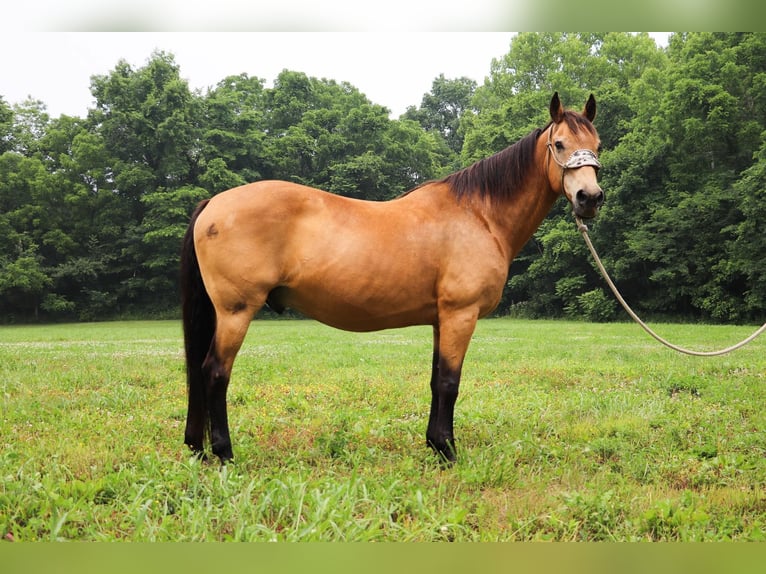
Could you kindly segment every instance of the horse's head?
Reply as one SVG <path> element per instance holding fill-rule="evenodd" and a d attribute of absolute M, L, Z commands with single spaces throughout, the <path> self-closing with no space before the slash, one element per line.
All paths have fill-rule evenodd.
<path fill-rule="evenodd" d="M 551 124 L 547 130 L 546 168 L 550 185 L 556 192 L 564 194 L 572 206 L 576 216 L 585 219 L 594 218 L 604 201 L 604 194 L 597 181 L 597 174 L 600 164 L 597 158 L 600 145 L 600 139 L 592 123 L 596 113 L 595 97 L 591 94 L 582 113 L 565 111 L 560 101 L 558 93 L 554 93 L 550 105 Z"/>

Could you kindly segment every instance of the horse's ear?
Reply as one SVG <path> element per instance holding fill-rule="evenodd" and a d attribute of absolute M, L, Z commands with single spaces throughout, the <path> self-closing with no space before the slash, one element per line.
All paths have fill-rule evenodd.
<path fill-rule="evenodd" d="M 596 101 L 594 95 L 591 93 L 588 100 L 587 100 L 583 114 L 588 120 L 592 122 L 596 116 Z"/>
<path fill-rule="evenodd" d="M 558 92 L 554 92 L 550 104 L 550 114 L 551 118 L 554 123 L 558 123 L 563 120 L 564 114 L 564 109 L 558 96 Z"/>

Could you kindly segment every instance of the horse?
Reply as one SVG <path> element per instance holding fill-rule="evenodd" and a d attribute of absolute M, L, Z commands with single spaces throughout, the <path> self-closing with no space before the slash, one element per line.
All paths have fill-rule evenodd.
<path fill-rule="evenodd" d="M 188 407 L 184 441 L 195 455 L 205 459 L 205 440 L 222 464 L 234 458 L 227 416 L 226 396 L 234 361 L 255 314 L 265 305 L 279 314 L 288 308 L 340 330 L 363 332 L 426 324 L 433 327 L 430 412 L 425 441 L 448 465 L 456 460 L 453 418 L 464 359 L 478 319 L 491 313 L 500 301 L 512 260 L 534 233 L 559 196 L 565 196 L 578 218 L 594 218 L 605 199 L 598 182 L 600 140 L 592 123 L 597 112 L 593 93 L 581 113 L 564 108 L 556 91 L 549 102 L 550 122 L 502 151 L 439 180 L 427 182 L 394 199 L 378 202 L 353 199 L 286 181 L 260 181 L 230 189 L 201 202 L 194 211 L 183 240 L 181 259 L 181 296 L 186 363 Z"/>

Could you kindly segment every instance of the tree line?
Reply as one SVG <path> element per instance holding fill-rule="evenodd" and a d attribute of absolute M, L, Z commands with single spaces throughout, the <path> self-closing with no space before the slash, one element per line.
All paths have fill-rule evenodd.
<path fill-rule="evenodd" d="M 227 77 L 203 93 L 190 90 L 172 54 L 155 51 L 141 68 L 120 60 L 111 72 L 90 78 L 94 104 L 85 117 L 50 117 L 43 102 L 31 100 L 10 105 L 0 96 L 0 254 L 0 321 L 85 320 L 120 317 L 173 316 L 177 313 L 179 244 L 192 210 L 200 200 L 237 185 L 261 179 L 287 179 L 363 200 L 388 200 L 429 179 L 440 177 L 500 150 L 547 122 L 547 105 L 553 90 L 569 105 L 579 105 L 593 92 L 599 104 L 596 125 L 603 143 L 601 181 L 608 200 L 590 234 L 615 280 L 635 309 L 655 317 L 726 322 L 760 321 L 766 314 L 766 39 L 765 33 L 676 33 L 662 49 L 645 33 L 522 33 L 512 38 L 507 55 L 492 61 L 490 73 L 481 86 L 468 78 L 435 78 L 430 92 L 397 119 L 350 84 L 285 69 L 268 88 L 264 79 L 243 74 Z M 610 320 L 621 316 L 596 271 L 562 199 L 513 264 L 499 314 Z"/>

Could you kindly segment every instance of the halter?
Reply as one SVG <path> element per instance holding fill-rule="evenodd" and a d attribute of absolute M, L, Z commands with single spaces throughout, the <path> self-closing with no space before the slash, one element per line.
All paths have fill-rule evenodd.
<path fill-rule="evenodd" d="M 556 164 L 562 168 L 561 179 L 561 191 L 565 194 L 564 181 L 564 177 L 567 169 L 574 169 L 589 165 L 598 170 L 601 166 L 595 153 L 588 149 L 577 149 L 571 154 L 565 163 L 561 162 L 557 157 L 552 145 L 552 135 L 554 124 L 552 123 L 548 133 L 547 146 L 547 151 L 551 156 Z M 546 175 L 548 174 L 549 162 L 546 162 Z"/>

